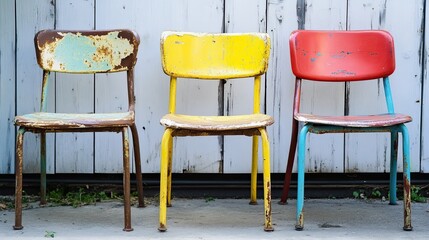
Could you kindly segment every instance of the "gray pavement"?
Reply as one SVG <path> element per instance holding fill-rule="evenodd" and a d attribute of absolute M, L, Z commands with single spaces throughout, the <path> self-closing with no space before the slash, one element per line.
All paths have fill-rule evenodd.
<path fill-rule="evenodd" d="M 9 239 L 49 239 L 48 232 L 56 239 L 224 239 L 371 239 L 429 239 L 429 203 L 412 203 L 412 224 L 414 228 L 411 232 L 402 231 L 403 221 L 403 208 L 401 200 L 398 205 L 392 206 L 380 200 L 333 199 L 311 199 L 305 201 L 305 229 L 301 231 L 294 231 L 295 216 L 295 201 L 291 200 L 289 205 L 277 205 L 278 198 L 273 200 L 272 211 L 275 232 L 263 232 L 263 208 L 262 199 L 257 206 L 249 205 L 247 199 L 216 199 L 209 201 L 202 199 L 173 199 L 173 207 L 168 208 L 168 231 L 163 233 L 157 231 L 158 221 L 158 207 L 153 203 L 144 208 L 132 207 L 132 221 L 134 232 L 122 232 L 123 222 L 123 210 L 121 202 L 105 202 L 94 205 L 75 208 L 71 207 L 37 207 L 23 210 L 23 230 L 13 230 L 14 212 L 10 210 L 0 211 L 0 240 Z"/>

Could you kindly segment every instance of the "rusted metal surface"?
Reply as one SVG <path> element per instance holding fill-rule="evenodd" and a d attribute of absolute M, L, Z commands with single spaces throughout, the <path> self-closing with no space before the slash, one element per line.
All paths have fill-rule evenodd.
<path fill-rule="evenodd" d="M 47 203 L 46 196 L 46 134 L 45 132 L 41 132 L 40 135 L 40 159 L 41 157 L 40 164 L 40 170 L 41 174 L 40 179 L 41 183 L 40 188 L 40 205 L 44 205 Z"/>
<path fill-rule="evenodd" d="M 16 177 L 15 184 L 15 224 L 13 227 L 14 230 L 20 230 L 23 228 L 22 223 L 22 190 L 23 192 L 22 185 L 23 162 L 23 142 L 24 138 L 25 128 L 21 127 L 20 127 L 17 134 L 16 147 L 15 173 L 15 179 Z"/>
<path fill-rule="evenodd" d="M 132 123 L 130 127 L 133 139 L 134 157 L 135 161 L 136 177 L 137 185 L 138 199 L 138 207 L 145 207 L 144 200 L 142 180 L 142 174 L 140 158 L 141 159 L 140 151 L 139 138 L 137 130 L 135 123 Z"/>
<path fill-rule="evenodd" d="M 87 73 L 125 71 L 133 68 L 135 64 L 139 42 L 138 35 L 129 30 L 95 31 L 71 31 L 49 30 L 43 30 L 36 34 L 35 39 L 36 52 L 37 60 L 41 68 L 49 71 L 64 72 Z"/>
<path fill-rule="evenodd" d="M 131 226 L 131 208 L 130 187 L 130 164 L 129 157 L 130 159 L 129 151 L 129 147 L 128 128 L 124 127 L 122 131 L 123 151 L 123 168 L 124 170 L 123 177 L 124 205 L 124 231 L 133 231 L 133 228 Z"/>
<path fill-rule="evenodd" d="M 298 231 L 302 231 L 304 227 L 304 216 L 302 212 L 301 213 L 298 218 L 297 221 L 296 226 L 295 224 L 295 229 Z"/>

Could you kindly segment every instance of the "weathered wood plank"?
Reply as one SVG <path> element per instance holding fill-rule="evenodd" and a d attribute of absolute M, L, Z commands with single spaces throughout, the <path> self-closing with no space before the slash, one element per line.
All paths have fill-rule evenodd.
<path fill-rule="evenodd" d="M 159 172 L 159 165 L 160 143 L 164 128 L 158 123 L 162 116 L 168 113 L 169 77 L 163 73 L 160 62 L 159 42 L 162 31 L 220 32 L 222 31 L 223 1 L 219 0 L 213 1 L 183 0 L 177 1 L 161 0 L 163 1 L 147 1 L 138 14 L 141 21 L 136 30 L 140 33 L 142 42 L 141 55 L 139 55 L 139 70 L 140 78 L 136 81 L 137 106 L 136 113 L 139 118 L 137 123 L 140 133 L 142 149 L 143 172 Z M 175 138 L 174 142 L 173 165 L 173 172 L 218 172 L 221 167 L 221 147 L 217 136 L 210 137 L 197 137 Z M 218 115 L 219 111 L 218 98 L 218 81 L 202 81 L 178 79 L 177 113 L 205 115 Z"/>
<path fill-rule="evenodd" d="M 291 74 L 290 65 L 288 40 L 291 31 L 297 29 L 327 29 L 340 30 L 345 29 L 346 15 L 346 2 L 341 0 L 319 1 L 307 1 L 299 0 L 285 3 L 281 1 L 269 1 L 269 11 L 274 13 L 268 15 L 269 31 L 273 36 L 271 71 L 268 75 L 267 101 L 268 113 L 274 115 L 276 123 L 273 128 L 272 136 L 273 154 L 273 159 L 282 159 L 273 165 L 274 171 L 283 172 L 286 164 L 290 140 L 292 117 L 292 102 L 295 77 Z M 306 172 L 343 172 L 343 134 L 334 134 L 320 135 L 310 134 L 307 141 Z M 327 115 L 340 115 L 344 113 L 344 85 L 335 85 L 317 82 L 304 81 L 302 86 L 301 111 L 309 113 Z M 293 11 L 289 12 L 291 7 Z"/>
<path fill-rule="evenodd" d="M 15 129 L 13 125 L 13 121 L 15 114 L 15 59 L 16 57 L 15 52 L 16 48 L 15 43 L 15 6 L 14 1 L 0 1 L 0 71 L 0 133 L 0 174 L 14 173 L 14 162 L 15 156 L 14 152 L 15 133 Z"/>
<path fill-rule="evenodd" d="M 429 173 L 429 106 L 429 84 L 423 84 L 423 94 L 422 105 L 423 103 L 422 112 L 422 120 L 421 125 L 422 123 L 421 140 L 421 155 L 419 160 L 421 161 L 421 167 L 420 171 L 425 173 Z M 425 34 L 422 40 L 425 46 L 424 50 L 424 54 L 422 54 L 422 58 L 423 70 L 424 73 L 421 80 L 425 83 L 429 83 L 428 73 L 427 68 L 428 70 L 429 60 L 427 53 L 429 52 L 429 35 Z M 425 16 L 423 16 L 424 20 L 424 29 L 422 29 L 425 33 L 429 31 L 429 18 L 427 17 L 429 13 L 429 2 L 425 0 Z"/>
<path fill-rule="evenodd" d="M 34 1 L 16 0 L 16 16 L 18 16 L 16 23 L 17 39 L 17 53 L 16 57 L 17 61 L 16 70 L 16 95 L 17 93 L 16 110 L 18 115 L 38 111 L 40 111 L 42 76 L 42 71 L 37 64 L 35 54 L 33 37 L 38 31 L 43 29 L 54 28 L 55 16 L 55 7 L 51 1 Z M 40 172 L 40 139 L 38 134 L 27 133 L 24 139 L 24 173 Z M 55 170 L 54 155 L 54 134 L 48 134 L 46 140 L 47 147 L 46 151 L 47 161 L 47 172 L 52 174 Z M 51 74 L 48 96 L 48 111 L 55 111 L 55 98 L 55 78 Z"/>
<path fill-rule="evenodd" d="M 413 122 L 407 124 L 410 136 L 410 150 L 412 162 L 411 171 L 419 171 L 420 167 L 419 157 L 420 145 L 421 71 L 422 65 L 420 61 L 422 33 L 423 1 L 413 1 L 415 4 L 402 4 L 397 1 L 363 1 L 349 1 L 348 28 L 352 30 L 365 29 L 383 29 L 389 31 L 393 36 L 395 41 L 396 61 L 396 69 L 390 80 L 396 112 L 407 114 L 413 118 Z M 376 134 L 346 134 L 346 145 L 345 164 L 347 172 L 388 172 L 390 167 L 390 134 L 378 133 Z M 387 111 L 385 103 L 382 81 L 351 83 L 348 92 L 348 107 L 350 115 L 383 112 Z M 399 147 L 398 158 L 398 169 L 402 170 L 402 149 Z M 402 17 L 404 16 L 416 16 L 414 17 Z"/>
<path fill-rule="evenodd" d="M 110 74 L 96 74 L 95 79 L 95 112 L 99 113 L 114 112 L 123 112 L 128 110 L 128 101 L 126 77 L 125 72 Z M 122 28 L 133 29 L 138 20 L 137 10 L 145 5 L 145 2 L 133 0 L 133 1 L 122 0 L 120 1 L 98 1 L 96 5 L 96 10 L 95 17 L 96 29 L 109 29 Z M 120 173 L 123 171 L 122 144 L 122 139 L 120 134 L 107 132 L 105 133 L 95 133 L 95 142 L 94 146 L 95 162 L 95 167 L 94 172 L 99 173 Z M 130 153 L 134 159 L 133 149 L 130 145 Z"/>
<path fill-rule="evenodd" d="M 271 39 L 271 52 L 269 66 L 267 74 L 266 101 L 267 114 L 273 116 L 275 120 L 274 124 L 268 128 L 268 132 L 271 142 L 272 172 L 278 172 L 283 173 L 286 168 L 287 158 L 290 141 L 292 118 L 292 109 L 295 78 L 291 72 L 288 40 L 290 34 L 293 30 L 298 29 L 298 21 L 299 11 L 297 10 L 298 4 L 298 0 L 288 1 L 269 0 L 267 8 L 267 31 L 270 35 Z"/>
<path fill-rule="evenodd" d="M 95 170 L 93 168 L 94 162 L 94 154 L 93 133 L 56 133 L 56 173 L 91 173 Z M 94 75 L 81 75 L 56 73 L 56 112 L 67 113 L 90 113 L 94 112 Z M 83 30 L 89 30 L 94 29 L 94 0 L 79 1 L 71 0 L 56 0 L 56 29 Z M 79 12 L 79 18 L 75 17 L 77 12 Z"/>
<path fill-rule="evenodd" d="M 225 2 L 225 32 L 229 33 L 248 32 L 266 32 L 266 0 L 234 0 Z M 224 84 L 224 115 L 233 115 L 248 114 L 253 112 L 253 78 L 247 78 L 228 81 Z M 223 165 L 225 173 L 250 173 L 252 154 L 252 138 L 243 136 L 224 136 L 224 163 Z M 261 110 L 264 111 L 265 87 L 265 74 L 261 82 Z M 259 148 L 259 159 L 261 159 L 262 149 L 260 139 Z M 259 161 L 259 172 L 262 172 L 262 161 Z"/>

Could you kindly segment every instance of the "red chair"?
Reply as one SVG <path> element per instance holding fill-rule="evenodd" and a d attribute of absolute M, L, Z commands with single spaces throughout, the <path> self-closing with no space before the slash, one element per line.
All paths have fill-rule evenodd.
<path fill-rule="evenodd" d="M 409 139 L 408 131 L 404 123 L 412 121 L 411 116 L 395 113 L 389 82 L 389 76 L 395 71 L 395 59 L 393 38 L 388 32 L 371 30 L 367 31 L 322 31 L 300 30 L 292 33 L 289 40 L 292 71 L 296 77 L 293 112 L 292 134 L 289 155 L 282 196 L 280 203 L 286 203 L 289 191 L 291 174 L 294 161 L 296 146 L 298 139 L 298 155 L 297 159 L 298 165 L 296 225 L 296 230 L 302 230 L 304 226 L 303 210 L 304 194 L 304 173 L 306 136 L 308 132 L 317 134 L 334 133 L 377 132 L 391 132 L 390 193 L 390 204 L 396 204 L 397 149 L 398 141 L 398 133 L 402 133 L 403 143 L 403 167 L 404 209 L 404 230 L 412 230 L 411 221 L 410 172 Z M 300 111 L 301 82 L 307 80 L 340 83 L 352 81 L 375 80 L 383 78 L 384 89 L 387 107 L 387 113 L 359 116 L 324 116 L 302 113 Z M 304 123 L 298 135 L 298 122 Z"/>

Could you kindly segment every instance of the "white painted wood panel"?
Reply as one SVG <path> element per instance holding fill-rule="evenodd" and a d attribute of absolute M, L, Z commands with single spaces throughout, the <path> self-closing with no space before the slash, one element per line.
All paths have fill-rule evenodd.
<path fill-rule="evenodd" d="M 271 142 L 272 172 L 278 172 L 283 173 L 286 168 L 290 140 L 292 117 L 292 109 L 295 77 L 292 73 L 290 65 L 289 46 L 288 41 L 290 34 L 293 30 L 298 29 L 298 22 L 297 7 L 298 1 L 294 0 L 290 1 L 269 0 L 267 8 L 267 31 L 270 35 L 271 39 L 271 50 L 269 66 L 267 74 L 266 102 L 267 114 L 273 116 L 275 123 L 267 129 Z"/>
<path fill-rule="evenodd" d="M 410 114 L 414 121 L 408 124 L 411 144 L 412 172 L 429 172 L 429 142 L 425 137 L 429 132 L 425 119 L 429 118 L 429 112 L 423 103 L 429 102 L 429 90 L 426 73 L 427 57 L 422 58 L 425 14 L 425 0 L 413 0 L 406 4 L 399 0 L 322 0 L 216 0 L 212 1 L 180 0 L 141 1 L 137 0 L 103 1 L 83 0 L 31 1 L 17 0 L 13 1 L 1 1 L 0 30 L 2 36 L 0 43 L 0 107 L 1 155 L 0 173 L 13 173 L 15 130 L 12 123 L 15 112 L 19 114 L 39 111 L 42 72 L 36 63 L 33 40 L 34 34 L 39 30 L 48 28 L 67 29 L 88 29 L 129 28 L 138 32 L 141 40 L 135 73 L 136 121 L 139 133 L 143 172 L 159 173 L 159 147 L 163 130 L 158 120 L 168 111 L 168 78 L 161 69 L 159 43 L 161 32 L 167 30 L 206 32 L 269 32 L 272 45 L 268 72 L 266 76 L 266 113 L 275 117 L 275 124 L 267 129 L 271 143 L 272 172 L 284 173 L 286 165 L 290 138 L 294 81 L 290 68 L 288 39 L 291 31 L 298 29 L 386 29 L 395 37 L 397 69 L 390 80 L 397 112 Z M 311 134 L 308 140 L 307 172 L 383 172 L 389 169 L 390 146 L 388 134 L 335 134 L 317 135 Z M 48 134 L 48 173 L 122 173 L 122 146 L 120 134 L 108 133 L 93 133 L 75 134 Z M 60 112 L 94 112 L 126 111 L 128 106 L 125 77 L 125 73 L 108 76 L 104 74 L 97 75 L 95 85 L 90 77 L 68 76 L 60 81 L 61 74 L 51 77 L 49 110 Z M 193 137 L 175 139 L 173 172 L 225 173 L 250 172 L 251 138 L 238 136 L 229 137 Z M 193 80 L 185 81 L 179 79 L 178 112 L 190 114 L 211 115 L 227 114 L 233 115 L 251 112 L 251 94 L 246 94 L 253 85 L 241 89 L 241 80 L 235 80 L 224 85 L 219 81 L 202 82 Z M 328 84 L 306 82 L 303 86 L 304 93 L 301 110 L 314 113 L 342 115 L 347 107 L 351 114 L 363 113 L 367 110 L 373 113 L 385 109 L 384 94 L 379 83 L 370 91 L 368 82 L 351 84 L 348 88 L 341 84 L 331 90 Z M 25 136 L 24 172 L 39 172 L 39 136 L 28 132 Z M 375 94 L 374 98 L 361 99 L 361 94 Z M 315 100 L 319 97 L 329 97 L 323 101 Z M 398 161 L 398 169 L 402 170 L 402 161 Z M 10 19 L 14 19 L 16 1 L 16 23 Z M 349 102 L 345 105 L 347 89 Z M 59 96 L 71 97 L 67 101 Z M 17 38 L 15 47 L 15 25 Z"/>
<path fill-rule="evenodd" d="M 176 1 L 172 4 L 170 4 L 168 13 L 172 14 L 170 18 L 164 15 L 169 23 L 170 30 L 181 31 L 202 32 L 217 33 L 222 32 L 223 15 L 224 11 L 224 2 L 221 0 L 216 0 L 207 2 L 195 0 L 189 0 L 187 1 Z M 215 173 L 220 171 L 222 162 L 221 159 L 221 152 L 220 137 L 215 136 L 209 137 L 195 137 L 175 138 L 174 145 L 174 153 L 173 172 L 185 172 Z M 219 101 L 219 87 L 220 81 L 206 81 L 178 79 L 177 96 L 177 113 L 201 115 L 219 115 L 221 108 Z M 183 20 L 176 21 L 180 15 Z M 167 77 L 162 78 L 168 82 Z M 169 93 L 165 91 L 165 97 Z M 165 5 L 162 9 L 166 10 Z"/>
<path fill-rule="evenodd" d="M 40 103 L 42 80 L 42 71 L 37 64 L 35 55 L 34 36 L 39 30 L 54 28 L 55 14 L 55 6 L 49 1 L 34 1 L 16 0 L 16 13 L 17 19 L 16 23 L 17 39 L 17 56 L 16 74 L 17 82 L 16 100 L 17 115 L 40 111 Z M 24 173 L 40 172 L 40 138 L 38 134 L 26 133 L 24 139 Z M 47 173 L 54 173 L 54 134 L 47 134 L 46 142 L 47 146 L 46 152 L 47 160 Z M 55 89 L 55 78 L 51 75 L 48 96 L 48 111 L 54 111 L 55 99 L 54 91 Z"/>
<path fill-rule="evenodd" d="M 126 75 L 125 72 L 110 74 L 96 74 L 95 79 L 95 112 L 124 112 L 128 110 L 128 101 Z M 96 6 L 96 12 L 95 17 L 96 29 L 107 29 L 124 28 L 133 29 L 138 19 L 137 7 L 143 3 L 138 4 L 137 0 L 129 1 L 123 0 L 121 1 L 97 1 Z M 119 173 L 123 172 L 122 138 L 120 133 L 103 132 L 95 134 L 95 167 L 94 171 L 98 173 L 109 173 L 114 172 Z M 133 148 L 130 146 L 130 152 L 134 160 Z M 129 136 L 131 140 L 131 134 Z M 132 160 L 132 166 L 134 165 Z"/>
<path fill-rule="evenodd" d="M 92 173 L 94 161 L 93 144 L 93 137 L 94 133 L 56 133 L 56 166 L 55 173 Z M 90 113 L 94 112 L 94 75 L 90 74 L 85 75 L 79 74 L 68 74 L 56 73 L 56 112 L 81 113 Z M 56 28 L 67 30 L 90 30 L 94 29 L 94 0 L 56 0 Z M 75 17 L 77 12 L 79 12 L 79 18 Z"/>
<path fill-rule="evenodd" d="M 341 0 L 331 0 L 329 1 L 290 1 L 287 7 L 284 2 L 273 1 L 270 8 L 273 13 L 269 15 L 269 23 L 273 23 L 268 28 L 273 36 L 273 58 L 269 78 L 273 77 L 273 84 L 268 87 L 267 94 L 267 102 L 271 102 L 273 108 L 271 109 L 276 121 L 273 133 L 273 153 L 274 159 L 281 158 L 278 163 L 274 165 L 276 172 L 284 172 L 289 148 L 291 126 L 293 93 L 295 77 L 291 74 L 288 41 L 290 32 L 296 29 L 324 29 L 341 30 L 345 28 L 346 14 L 346 2 Z M 343 172 L 343 134 L 332 134 L 320 135 L 310 134 L 307 141 L 306 172 Z M 342 115 L 344 111 L 344 85 L 335 85 L 317 82 L 304 81 L 302 86 L 301 105 L 301 111 L 316 114 Z M 295 12 L 286 13 L 291 6 Z M 274 20 L 270 21 L 271 16 Z"/>
<path fill-rule="evenodd" d="M 225 32 L 229 33 L 250 32 L 266 32 L 266 0 L 235 0 L 225 2 Z M 224 85 L 224 115 L 232 115 L 249 114 L 253 112 L 253 78 L 246 78 L 244 79 L 237 79 L 226 81 Z M 224 173 L 250 173 L 251 169 L 252 149 L 252 138 L 244 136 L 224 136 Z M 261 111 L 264 112 L 265 86 L 265 74 L 261 79 Z M 259 140 L 259 160 L 262 160 L 262 149 L 261 140 Z M 262 173 L 262 161 L 259 161 L 258 171 Z"/>
<path fill-rule="evenodd" d="M 395 41 L 396 61 L 396 69 L 390 80 L 396 112 L 411 115 L 414 121 L 407 124 L 410 135 L 410 149 L 412 162 L 411 167 L 412 171 L 419 171 L 420 167 L 419 159 L 420 150 L 421 82 L 422 63 L 420 62 L 422 33 L 423 1 L 414 0 L 412 4 L 403 4 L 399 1 L 353 1 L 349 2 L 349 9 L 354 9 L 348 13 L 350 30 L 369 29 L 381 29 L 389 31 L 393 36 Z M 386 133 L 372 134 L 346 134 L 346 148 L 345 163 L 347 172 L 388 172 L 390 167 L 390 136 Z M 381 80 L 350 84 L 349 104 L 350 115 L 387 112 L 383 87 Z M 398 169 L 402 171 L 402 148 L 398 150 Z"/>
<path fill-rule="evenodd" d="M 429 35 L 425 34 L 425 38 L 423 39 L 425 48 L 423 49 L 424 53 L 422 60 L 424 66 L 422 79 L 424 84 L 423 85 L 422 114 L 422 118 L 421 125 L 422 123 L 421 140 L 422 138 L 421 145 L 421 155 L 420 159 L 421 163 L 421 167 L 420 171 L 427 173 L 429 172 L 429 106 L 429 86 L 428 82 L 429 82 L 427 67 L 429 63 L 429 59 L 428 55 L 429 51 Z M 425 26 L 423 30 L 425 33 L 429 31 L 429 18 L 424 16 L 424 22 Z M 425 16 L 429 15 L 429 8 L 428 10 L 429 5 L 428 1 L 425 1 Z"/>
<path fill-rule="evenodd" d="M 15 45 L 15 6 L 14 1 L 0 1 L 0 81 L 0 159 L 0 174 L 14 173 L 14 165 L 15 153 L 14 149 L 15 145 L 15 128 L 13 124 L 13 120 L 15 116 Z"/>

